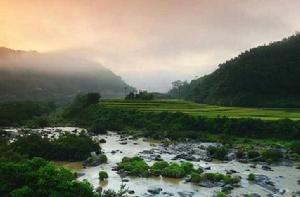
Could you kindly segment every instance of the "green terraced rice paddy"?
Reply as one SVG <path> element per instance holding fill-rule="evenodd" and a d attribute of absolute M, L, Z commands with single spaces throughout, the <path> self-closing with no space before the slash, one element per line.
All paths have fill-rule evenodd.
<path fill-rule="evenodd" d="M 258 118 L 262 119 L 271 120 L 282 119 L 287 118 L 295 120 L 300 120 L 300 108 L 296 109 L 269 108 L 253 108 L 231 107 L 216 106 L 214 105 L 200 104 L 178 100 L 165 100 L 143 101 L 137 101 L 117 100 L 105 100 L 101 101 L 101 105 L 109 108 L 128 109 L 133 109 L 142 111 L 147 112 L 180 112 L 188 114 L 195 116 L 204 116 L 212 118 L 219 116 L 225 116 L 233 118 Z"/>

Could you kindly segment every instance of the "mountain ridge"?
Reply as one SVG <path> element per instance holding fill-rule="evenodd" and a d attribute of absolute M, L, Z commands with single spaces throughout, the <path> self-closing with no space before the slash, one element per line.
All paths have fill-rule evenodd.
<path fill-rule="evenodd" d="M 124 87 L 131 89 L 133 89 L 118 76 L 111 71 L 100 64 L 87 58 L 77 57 L 79 56 L 60 53 L 41 53 L 34 51 L 15 50 L 4 47 L 0 47 L 0 100 L 55 100 L 67 100 L 73 98 L 77 93 L 100 92 L 104 98 L 118 98 L 124 96 Z"/>
<path fill-rule="evenodd" d="M 218 69 L 209 74 L 192 81 L 187 84 L 183 84 L 178 88 L 173 88 L 169 93 L 174 96 L 180 91 L 181 93 L 180 97 L 185 99 L 203 103 L 231 106 L 266 107 L 300 107 L 300 34 L 296 34 L 280 41 L 270 43 L 269 45 L 265 45 L 250 49 L 231 59 L 219 65 Z"/>

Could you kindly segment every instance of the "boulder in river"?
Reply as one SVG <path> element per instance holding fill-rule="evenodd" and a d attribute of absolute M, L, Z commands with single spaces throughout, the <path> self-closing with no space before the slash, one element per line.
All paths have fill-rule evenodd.
<path fill-rule="evenodd" d="M 267 165 L 262 165 L 262 169 L 266 171 L 273 171 L 271 167 Z"/>
<path fill-rule="evenodd" d="M 255 180 L 254 182 L 258 185 L 274 193 L 276 193 L 280 191 L 275 187 L 274 183 L 270 180 L 270 178 L 265 175 L 257 175 L 255 176 Z"/>
<path fill-rule="evenodd" d="M 156 194 L 154 195 L 159 194 L 160 194 L 160 193 L 162 190 L 162 188 L 156 187 L 154 188 L 149 188 L 147 191 L 151 194 Z"/>
<path fill-rule="evenodd" d="M 194 196 L 194 192 L 190 192 L 185 191 L 181 192 L 178 192 L 178 195 L 181 197 L 193 197 Z"/>

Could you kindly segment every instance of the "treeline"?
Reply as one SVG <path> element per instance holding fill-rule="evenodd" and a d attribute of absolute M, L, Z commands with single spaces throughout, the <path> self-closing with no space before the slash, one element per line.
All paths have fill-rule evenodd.
<path fill-rule="evenodd" d="M 220 65 L 218 69 L 212 73 L 198 79 L 194 80 L 189 83 L 177 81 L 173 83 L 173 89 L 168 93 L 172 96 L 203 103 L 232 106 L 271 107 L 300 107 L 300 34 L 297 34 L 281 41 L 251 49 L 242 53 L 238 56 Z"/>
<path fill-rule="evenodd" d="M 6 102 L 0 102 L 0 126 L 4 127 L 7 126 L 22 126 L 27 125 L 31 127 L 37 126 L 42 127 L 50 125 L 49 121 L 48 117 L 50 113 L 54 111 L 57 107 L 54 103 L 50 102 L 46 102 L 20 101 L 10 101 Z"/>
<path fill-rule="evenodd" d="M 66 109 L 62 116 L 65 121 L 72 122 L 77 126 L 81 126 L 89 128 L 92 131 L 96 133 L 104 133 L 108 130 L 118 131 L 134 129 L 142 131 L 142 135 L 157 138 L 162 138 L 166 137 L 174 139 L 178 139 L 189 138 L 194 139 L 198 138 L 200 139 L 207 134 L 212 134 L 236 136 L 240 137 L 261 138 L 292 139 L 300 139 L 300 121 L 294 121 L 287 119 L 271 121 L 267 121 L 258 119 L 246 118 L 241 118 L 237 119 L 224 117 L 213 118 L 201 117 L 196 117 L 181 113 L 174 113 L 168 112 L 156 113 L 144 112 L 133 110 L 108 109 L 98 104 L 92 104 L 83 108 L 77 108 L 78 105 L 71 105 Z M 71 107 L 76 106 L 76 111 Z"/>

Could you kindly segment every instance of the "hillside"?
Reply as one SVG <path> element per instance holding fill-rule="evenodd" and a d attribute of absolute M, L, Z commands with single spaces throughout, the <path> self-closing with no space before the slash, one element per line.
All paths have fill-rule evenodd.
<path fill-rule="evenodd" d="M 268 45 L 257 47 L 244 52 L 238 56 L 220 65 L 217 70 L 210 74 L 193 81 L 189 84 L 184 84 L 177 88 L 172 89 L 170 92 L 171 95 L 176 96 L 201 103 L 216 104 L 220 105 L 235 106 L 275 107 L 300 107 L 300 35 L 298 34 L 281 41 L 275 42 Z"/>
<path fill-rule="evenodd" d="M 95 92 L 100 92 L 104 98 L 116 98 L 124 96 L 124 87 L 131 88 L 118 76 L 98 63 L 86 59 L 64 54 L 44 54 L 32 51 L 28 52 L 24 51 L 17 51 L 5 48 L 0 48 L 0 100 L 9 100 L 13 99 L 18 100 L 53 100 L 57 101 L 68 100 L 78 93 Z"/>

